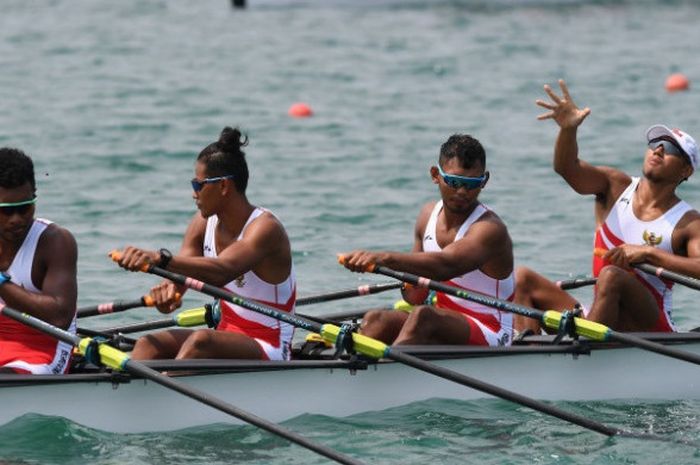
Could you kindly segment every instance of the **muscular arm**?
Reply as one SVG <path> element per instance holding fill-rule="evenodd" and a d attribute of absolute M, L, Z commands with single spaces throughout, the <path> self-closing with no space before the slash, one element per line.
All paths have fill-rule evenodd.
<path fill-rule="evenodd" d="M 0 286 L 0 296 L 9 307 L 22 311 L 63 329 L 68 329 L 76 311 L 77 291 L 77 243 L 70 232 L 56 225 L 50 225 L 40 237 L 34 259 L 32 278 L 36 287 L 40 289 L 39 293 L 26 290 L 22 287 L 10 282 Z"/>
<path fill-rule="evenodd" d="M 511 263 L 510 271 L 512 271 L 512 254 L 508 253 L 511 242 L 506 229 L 502 222 L 492 219 L 484 219 L 473 224 L 463 238 L 450 244 L 439 252 L 419 253 L 404 253 L 388 252 L 380 255 L 381 264 L 394 269 L 424 276 L 434 280 L 444 281 L 481 268 L 498 256 L 504 257 L 510 257 Z M 504 278 L 510 273 L 505 273 Z"/>
<path fill-rule="evenodd" d="M 490 275 L 500 279 L 507 277 L 512 271 L 513 263 L 512 244 L 505 226 L 495 214 L 489 212 L 484 218 L 472 224 L 464 237 L 450 244 L 438 252 L 413 252 L 407 253 L 354 251 L 344 256 L 344 265 L 351 270 L 360 272 L 365 271 L 370 264 L 382 265 L 394 269 L 424 276 L 431 279 L 444 281 L 477 269 L 481 269 Z"/>
<path fill-rule="evenodd" d="M 216 286 L 223 286 L 242 274 L 257 267 L 265 260 L 279 253 L 281 247 L 289 243 L 286 234 L 281 224 L 270 214 L 266 213 L 250 224 L 243 238 L 232 243 L 218 254 L 217 258 L 199 256 L 191 256 L 179 255 L 174 257 L 168 266 L 168 270 L 190 276 Z M 188 252 L 193 249 L 187 234 L 182 250 Z M 286 270 L 285 277 L 288 273 L 290 263 Z"/>
<path fill-rule="evenodd" d="M 553 164 L 554 171 L 558 174 L 578 193 L 582 195 L 591 195 L 609 197 L 612 181 L 625 174 L 611 168 L 593 166 L 578 158 L 578 146 L 576 138 L 577 128 L 561 128 L 555 144 Z"/>
<path fill-rule="evenodd" d="M 630 180 L 625 174 L 611 168 L 593 166 L 583 161 L 578 158 L 577 129 L 591 112 L 589 108 L 579 109 L 573 100 L 564 81 L 559 80 L 562 95 L 557 95 L 547 84 L 543 87 L 551 101 L 537 100 L 535 104 L 550 111 L 538 116 L 540 120 L 553 119 L 559 127 L 559 133 L 556 140 L 554 150 L 553 169 L 578 193 L 584 195 L 596 195 L 599 202 L 606 205 L 621 192 L 620 187 L 629 184 Z"/>

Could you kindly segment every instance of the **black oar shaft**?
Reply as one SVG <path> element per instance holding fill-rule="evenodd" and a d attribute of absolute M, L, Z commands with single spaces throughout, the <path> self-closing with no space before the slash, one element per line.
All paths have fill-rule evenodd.
<path fill-rule="evenodd" d="M 469 377 L 457 372 L 422 360 L 402 352 L 394 346 L 385 351 L 385 356 L 398 362 L 404 363 L 417 369 L 458 383 L 463 385 L 528 407 L 609 436 L 622 433 L 622 431 L 604 425 L 583 417 L 567 412 L 545 403 L 516 393 Z M 225 290 L 194 279 L 150 265 L 147 271 L 187 287 L 230 302 L 301 328 L 316 332 L 322 332 L 323 327 L 318 323 L 247 300 Z"/>
<path fill-rule="evenodd" d="M 632 265 L 634 267 L 652 275 L 675 282 L 696 290 L 700 290 L 700 280 L 678 273 L 666 270 L 663 268 L 644 263 Z"/>
<path fill-rule="evenodd" d="M 428 363 L 418 358 L 396 350 L 392 347 L 386 357 L 424 371 L 496 397 L 508 400 L 577 425 L 600 433 L 609 436 L 624 434 L 623 431 L 563 410 L 557 407 L 500 387 L 484 382 L 432 363 Z"/>
<path fill-rule="evenodd" d="M 682 360 L 695 364 L 700 365 L 700 355 L 683 350 L 676 349 L 672 347 L 656 343 L 640 337 L 625 333 L 616 332 L 611 330 L 608 334 L 608 339 L 634 346 L 663 355 Z"/>
<path fill-rule="evenodd" d="M 279 436 L 339 463 L 351 465 L 360 465 L 364 463 L 356 460 L 327 447 L 313 442 L 301 436 L 278 425 L 232 405 L 224 401 L 160 373 L 134 360 L 127 359 L 123 366 L 125 370 L 157 383 L 225 413 Z M 82 342 L 78 336 L 51 325 L 39 319 L 12 309 L 4 307 L 1 312 L 8 317 L 32 327 L 68 344 L 78 345 Z"/>
<path fill-rule="evenodd" d="M 127 334 L 151 330 L 171 327 L 177 325 L 177 321 L 172 318 L 167 318 L 151 321 L 149 322 L 137 323 L 121 326 L 109 328 L 106 328 L 99 330 L 105 333 L 120 333 Z"/>
<path fill-rule="evenodd" d="M 181 383 L 167 376 L 161 374 L 140 363 L 129 360 L 125 366 L 131 373 L 137 374 L 213 408 L 242 420 L 315 452 L 339 463 L 351 465 L 359 465 L 364 463 L 322 445 L 311 441 L 289 430 L 230 404 L 222 400 L 207 394 L 199 390 Z"/>
<path fill-rule="evenodd" d="M 400 288 L 402 283 L 391 282 L 393 283 L 383 283 L 371 285 L 365 285 L 352 289 L 303 297 L 297 299 L 296 304 L 297 306 L 308 305 L 323 302 L 373 294 Z"/>

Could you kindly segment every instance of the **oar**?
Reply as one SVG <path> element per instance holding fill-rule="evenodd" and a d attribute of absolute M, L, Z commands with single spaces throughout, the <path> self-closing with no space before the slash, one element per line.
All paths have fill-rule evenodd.
<path fill-rule="evenodd" d="M 596 284 L 598 278 L 592 277 L 587 278 L 575 278 L 573 279 L 556 281 L 555 285 L 556 284 L 560 289 L 565 290 L 574 289 L 587 286 Z"/>
<path fill-rule="evenodd" d="M 553 329 L 558 329 L 562 318 L 562 313 L 554 310 L 543 311 L 466 290 L 405 272 L 401 272 L 382 266 L 372 266 L 367 271 L 388 276 L 407 283 L 445 293 L 453 296 L 538 320 L 547 327 Z M 700 355 L 662 345 L 630 334 L 618 332 L 602 324 L 576 317 L 574 321 L 576 333 L 589 339 L 600 341 L 616 341 L 664 355 L 696 364 L 700 364 Z"/>
<path fill-rule="evenodd" d="M 207 317 L 208 308 L 205 306 L 182 311 L 170 318 L 161 319 L 147 322 L 137 323 L 116 327 L 100 329 L 99 332 L 109 334 L 121 333 L 125 334 L 165 328 L 174 326 L 188 328 L 208 324 Z M 85 332 L 84 328 L 79 327 L 77 332 Z"/>
<path fill-rule="evenodd" d="M 644 263 L 631 265 L 634 267 L 649 274 L 656 275 L 656 276 L 685 286 L 696 290 L 700 290 L 700 280 L 678 273 L 667 270 L 661 267 L 656 267 L 652 265 Z"/>
<path fill-rule="evenodd" d="M 401 351 L 396 347 L 389 346 L 380 341 L 352 332 L 351 335 L 354 348 L 359 353 L 375 359 L 386 358 L 399 362 L 420 370 L 494 396 L 511 401 L 608 436 L 623 435 L 638 437 L 645 436 L 627 432 L 604 425 L 587 418 L 565 411 L 557 407 L 476 379 L 452 370 L 425 361 Z M 342 328 L 331 324 L 320 324 L 304 318 L 278 310 L 244 298 L 220 288 L 186 276 L 151 265 L 145 265 L 142 271 L 163 277 L 176 283 L 256 312 L 309 331 L 318 333 L 329 342 L 342 344 L 348 335 Z M 115 251 L 109 254 L 114 261 L 119 261 L 121 252 Z"/>
<path fill-rule="evenodd" d="M 133 360 L 126 354 L 104 343 L 97 343 L 97 347 L 99 358 L 102 364 L 114 369 L 126 371 L 152 381 L 232 416 L 279 436 L 337 462 L 342 464 L 359 465 L 363 463 L 322 445 L 313 442 L 293 432 L 217 398 L 156 371 L 137 361 Z M 95 350 L 93 338 L 83 338 L 49 324 L 37 318 L 2 305 L 0 309 L 0 313 L 66 343 L 76 346 L 82 354 Z"/>
<path fill-rule="evenodd" d="M 154 299 L 149 295 L 145 295 L 138 299 L 127 301 L 122 300 L 85 307 L 79 308 L 77 311 L 77 317 L 80 318 L 112 313 L 119 312 L 134 308 L 143 307 L 150 307 L 155 305 Z"/>
<path fill-rule="evenodd" d="M 353 297 L 368 295 L 382 292 L 402 287 L 402 283 L 390 282 L 392 283 L 381 283 L 370 285 L 363 285 L 356 288 L 303 297 L 296 300 L 296 306 L 307 305 Z"/>

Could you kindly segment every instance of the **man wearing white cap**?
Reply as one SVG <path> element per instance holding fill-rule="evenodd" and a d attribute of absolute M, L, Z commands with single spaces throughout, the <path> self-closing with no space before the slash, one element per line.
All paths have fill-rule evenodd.
<path fill-rule="evenodd" d="M 561 97 L 545 84 L 544 89 L 552 101 L 536 100 L 537 104 L 549 111 L 539 116 L 540 120 L 553 119 L 560 127 L 554 150 L 554 169 L 580 195 L 595 195 L 596 229 L 594 243 L 593 274 L 598 278 L 593 306 L 583 312 L 587 319 L 602 323 L 619 331 L 651 331 L 670 332 L 675 330 L 671 315 L 672 283 L 632 268 L 631 264 L 646 263 L 700 279 L 700 214 L 676 195 L 676 187 L 692 175 L 699 163 L 698 149 L 695 140 L 685 132 L 660 125 L 653 126 L 646 131 L 647 147 L 641 177 L 632 177 L 612 167 L 592 166 L 578 158 L 577 129 L 590 113 L 590 108 L 579 109 L 573 101 L 564 82 L 560 79 Z M 515 302 L 543 309 L 570 309 L 578 304 L 575 299 L 542 276 L 526 268 L 516 270 Z M 515 322 L 516 330 L 539 329 L 537 325 L 518 317 Z"/>

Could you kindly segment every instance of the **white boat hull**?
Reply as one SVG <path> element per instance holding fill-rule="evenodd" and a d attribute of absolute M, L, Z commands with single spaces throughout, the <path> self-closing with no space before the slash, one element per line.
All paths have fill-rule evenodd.
<path fill-rule="evenodd" d="M 279 422 L 307 413 L 341 417 L 368 411 L 379 410 L 433 398 L 469 400 L 490 397 L 480 392 L 400 364 L 388 362 L 369 366 L 366 370 L 351 371 L 345 368 L 303 368 L 180 376 L 179 380 L 268 420 Z M 591 400 L 624 399 L 665 400 L 700 398 L 700 366 L 635 348 L 595 349 L 585 356 L 566 353 L 529 353 L 521 350 L 512 355 L 473 356 L 432 362 L 497 386 L 542 400 Z M 112 432 L 133 432 L 164 431 L 222 422 L 240 422 L 235 419 L 150 381 L 136 379 L 126 383 L 115 383 L 105 380 L 39 383 L 28 381 L 21 385 L 8 384 L 6 380 L 14 375 L 0 376 L 0 426 L 29 412 L 64 417 L 86 426 Z M 700 339 L 674 347 L 700 354 Z M 303 366 L 305 362 L 296 362 L 296 366 Z"/>

